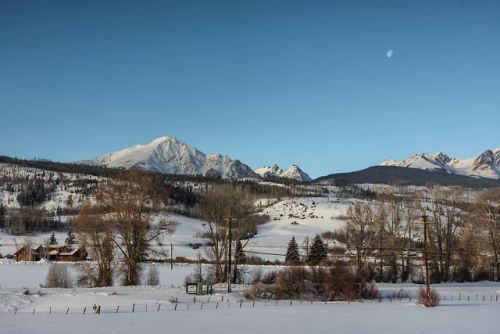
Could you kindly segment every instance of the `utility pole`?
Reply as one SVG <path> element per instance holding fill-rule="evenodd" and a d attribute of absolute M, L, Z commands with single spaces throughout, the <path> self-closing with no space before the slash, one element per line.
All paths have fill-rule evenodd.
<path fill-rule="evenodd" d="M 170 255 L 171 253 L 170 261 L 170 265 L 172 271 L 173 269 L 173 245 L 171 241 L 170 248 Z"/>
<path fill-rule="evenodd" d="M 428 238 L 427 225 L 432 222 L 427 222 L 427 216 L 425 212 L 424 212 L 422 216 L 422 221 L 418 222 L 414 222 L 417 224 L 423 224 L 424 240 L 424 248 L 423 252 L 425 269 L 425 276 L 426 294 L 428 298 L 430 294 L 430 279 L 429 275 L 428 254 Z"/>
<path fill-rule="evenodd" d="M 430 289 L 428 261 L 428 252 L 427 231 L 427 223 L 428 225 L 426 213 L 425 215 L 424 213 L 423 217 L 424 233 L 424 253 L 425 271 L 425 275 L 426 293 L 429 298 Z"/>
<path fill-rule="evenodd" d="M 228 221 L 229 229 L 229 242 L 228 261 L 227 280 L 228 288 L 227 292 L 230 293 L 231 293 L 231 269 L 232 245 L 232 218 L 230 217 Z"/>

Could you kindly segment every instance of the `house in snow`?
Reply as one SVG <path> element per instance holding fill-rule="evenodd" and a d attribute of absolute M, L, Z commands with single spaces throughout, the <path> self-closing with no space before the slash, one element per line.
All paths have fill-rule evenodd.
<path fill-rule="evenodd" d="M 41 259 L 45 259 L 52 261 L 73 262 L 86 260 L 88 253 L 83 245 L 26 245 L 17 250 L 14 254 L 16 261 L 40 261 Z"/>

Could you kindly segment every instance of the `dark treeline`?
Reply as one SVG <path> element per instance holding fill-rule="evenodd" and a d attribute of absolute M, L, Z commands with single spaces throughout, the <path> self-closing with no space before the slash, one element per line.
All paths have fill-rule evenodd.
<path fill-rule="evenodd" d="M 48 232 L 57 230 L 61 231 L 68 229 L 68 223 L 63 222 L 60 217 L 53 214 L 44 209 L 32 208 L 6 209 L 2 206 L 0 208 L 0 228 L 5 230 L 7 233 L 15 235 L 25 235 L 37 232 Z"/>

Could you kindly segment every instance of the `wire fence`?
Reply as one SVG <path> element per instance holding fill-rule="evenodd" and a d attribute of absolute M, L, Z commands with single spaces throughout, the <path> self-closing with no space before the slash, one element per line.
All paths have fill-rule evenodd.
<path fill-rule="evenodd" d="M 108 305 L 104 306 L 97 305 L 89 306 L 72 306 L 64 307 L 60 306 L 54 307 L 50 306 L 20 309 L 16 308 L 5 313 L 16 314 L 60 314 L 73 315 L 78 314 L 82 315 L 93 314 L 121 314 L 159 312 L 178 312 L 212 310 L 237 309 L 247 310 L 255 308 L 270 307 L 292 307 L 301 305 L 306 306 L 308 305 L 313 306 L 339 304 L 364 303 L 417 303 L 416 298 L 411 296 L 399 297 L 384 296 L 377 299 L 345 301 L 329 301 L 285 299 L 281 300 L 270 299 L 248 300 L 210 300 L 196 301 L 196 296 L 192 302 L 147 303 L 139 303 L 125 304 L 112 306 Z M 461 294 L 449 294 L 447 295 L 439 295 L 440 305 L 444 306 L 455 304 L 496 304 L 500 305 L 499 295 Z"/>

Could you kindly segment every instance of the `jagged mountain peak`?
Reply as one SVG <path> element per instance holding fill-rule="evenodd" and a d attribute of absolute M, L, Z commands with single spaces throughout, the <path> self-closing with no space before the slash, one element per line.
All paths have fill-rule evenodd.
<path fill-rule="evenodd" d="M 493 150 L 486 150 L 477 156 L 467 159 L 461 159 L 453 158 L 441 152 L 431 154 L 427 153 L 417 154 L 401 161 L 396 161 L 392 159 L 386 160 L 380 164 L 384 166 L 392 166 L 416 168 L 430 170 L 440 170 L 454 174 L 478 177 L 482 177 L 500 179 L 500 147 Z"/>
<path fill-rule="evenodd" d="M 276 163 L 271 166 L 262 167 L 255 170 L 256 173 L 263 177 L 275 177 L 291 179 L 301 182 L 310 181 L 311 179 L 308 174 L 304 172 L 296 165 L 292 165 L 285 170 L 280 167 Z"/>
<path fill-rule="evenodd" d="M 123 168 L 127 169 L 136 168 L 171 174 L 198 175 L 227 178 L 231 179 L 252 178 L 257 176 L 250 167 L 237 160 L 218 154 L 207 155 L 191 146 L 186 144 L 174 137 L 162 136 L 144 145 L 136 145 L 126 149 L 106 154 L 102 156 L 86 162 L 91 164 L 117 168 Z"/>

